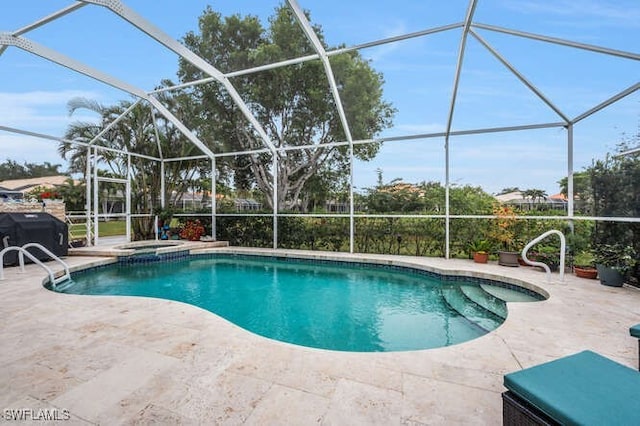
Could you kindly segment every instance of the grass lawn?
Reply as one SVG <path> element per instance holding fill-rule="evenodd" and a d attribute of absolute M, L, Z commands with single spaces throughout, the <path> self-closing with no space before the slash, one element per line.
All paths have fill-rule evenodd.
<path fill-rule="evenodd" d="M 99 222 L 99 237 L 115 236 L 122 235 L 126 235 L 126 221 L 122 220 L 113 221 L 105 222 Z"/>

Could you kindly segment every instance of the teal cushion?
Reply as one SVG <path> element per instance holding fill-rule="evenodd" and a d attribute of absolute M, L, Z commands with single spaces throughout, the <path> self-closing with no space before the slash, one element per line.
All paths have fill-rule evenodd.
<path fill-rule="evenodd" d="M 640 338 L 640 324 L 637 324 L 637 325 L 630 327 L 630 332 L 631 336 L 638 338 Z"/>
<path fill-rule="evenodd" d="M 591 351 L 585 351 L 513 373 L 504 376 L 504 386 L 562 424 L 625 425 L 640 425 L 640 372 L 617 363 Z"/>

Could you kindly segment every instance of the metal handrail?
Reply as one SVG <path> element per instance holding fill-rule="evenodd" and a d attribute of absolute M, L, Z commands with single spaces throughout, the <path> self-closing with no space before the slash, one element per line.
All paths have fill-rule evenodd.
<path fill-rule="evenodd" d="M 521 255 L 525 263 L 534 266 L 542 267 L 546 271 L 547 281 L 551 282 L 551 272 L 549 266 L 545 263 L 529 260 L 526 255 L 527 251 L 533 246 L 548 236 L 556 233 L 560 238 L 561 247 L 560 250 L 560 263 L 559 267 L 560 281 L 564 281 L 565 259 L 566 240 L 564 235 L 561 231 L 555 230 L 551 230 L 542 234 L 528 243 L 523 249 Z"/>
<path fill-rule="evenodd" d="M 36 264 L 42 267 L 48 274 L 52 286 L 55 290 L 57 283 L 70 279 L 70 271 L 68 265 L 45 247 L 38 243 L 27 243 L 21 247 L 19 246 L 9 246 L 0 251 L 0 280 L 4 280 L 4 256 L 7 252 L 14 251 L 18 251 L 18 258 L 21 272 L 25 272 L 24 265 L 24 255 L 25 255 Z M 49 256 L 52 259 L 62 264 L 64 269 L 63 275 L 57 278 L 51 269 L 29 252 L 26 249 L 30 247 L 34 247 L 39 249 Z"/>

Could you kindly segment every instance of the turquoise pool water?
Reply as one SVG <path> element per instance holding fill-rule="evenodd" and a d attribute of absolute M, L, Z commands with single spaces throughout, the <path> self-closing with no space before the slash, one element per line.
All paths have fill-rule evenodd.
<path fill-rule="evenodd" d="M 408 269 L 389 270 L 375 265 L 295 262 L 271 258 L 223 256 L 203 258 L 192 257 L 183 260 L 132 265 L 118 264 L 73 274 L 73 283 L 59 287 L 58 291 L 75 294 L 143 296 L 174 300 L 191 304 L 210 311 L 247 330 L 266 337 L 294 344 L 331 350 L 369 352 L 416 350 L 452 345 L 482 336 L 500 325 L 507 316 L 505 300 L 511 294 L 519 299 L 535 300 L 539 298 L 502 287 L 499 298 L 484 289 L 494 286 L 467 281 L 455 282 L 444 281 L 434 274 L 415 273 Z"/>

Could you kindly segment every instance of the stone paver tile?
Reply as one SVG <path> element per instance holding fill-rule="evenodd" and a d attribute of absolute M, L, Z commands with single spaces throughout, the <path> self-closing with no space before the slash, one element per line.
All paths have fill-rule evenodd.
<path fill-rule="evenodd" d="M 420 377 L 409 374 L 404 374 L 404 396 L 402 414 L 402 424 L 476 425 L 494 425 L 500 423 L 502 408 L 501 396 L 499 392 L 488 391 L 458 384 Z"/>
<path fill-rule="evenodd" d="M 329 399 L 310 393 L 278 385 L 274 385 L 264 397 L 257 405 L 247 420 L 245 424 L 250 425 L 273 425 L 290 423 L 290 419 L 295 419 L 292 423 L 303 425 L 307 425 L 320 424 L 329 405 L 330 401 Z"/>
<path fill-rule="evenodd" d="M 394 425 L 400 423 L 402 415 L 402 393 L 394 390 L 386 389 L 348 380 L 340 380 L 322 424 L 327 425 Z"/>
<path fill-rule="evenodd" d="M 151 352 L 138 352 L 91 379 L 73 388 L 52 400 L 54 404 L 65 407 L 81 417 L 90 420 L 97 418 L 102 411 L 119 401 L 146 383 L 154 376 L 169 368 L 176 363 L 177 359 Z"/>

